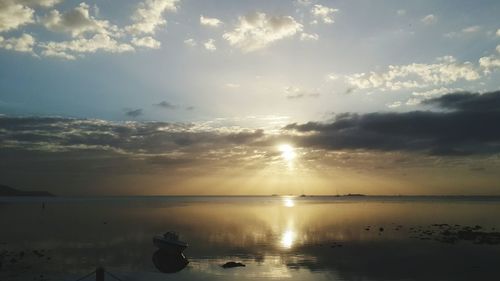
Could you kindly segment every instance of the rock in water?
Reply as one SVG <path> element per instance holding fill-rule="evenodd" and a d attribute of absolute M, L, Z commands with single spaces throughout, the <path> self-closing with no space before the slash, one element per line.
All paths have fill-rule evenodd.
<path fill-rule="evenodd" d="M 228 262 L 222 265 L 220 265 L 224 268 L 228 268 L 241 267 L 245 267 L 246 265 L 242 263 L 238 262 L 236 262 L 230 261 L 232 262 Z"/>

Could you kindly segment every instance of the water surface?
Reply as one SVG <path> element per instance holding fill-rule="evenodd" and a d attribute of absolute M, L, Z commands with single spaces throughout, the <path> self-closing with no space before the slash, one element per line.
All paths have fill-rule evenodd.
<path fill-rule="evenodd" d="M 123 280 L 260 280 L 275 279 L 298 280 L 491 280 L 497 278 L 500 253 L 500 245 L 493 243 L 480 243 L 476 240 L 443 240 L 445 230 L 459 231 L 468 226 L 482 232 L 496 232 L 500 227 L 500 197 L 283 197 L 128 197 L 106 198 L 0 198 L 0 249 L 1 257 L 0 280 L 74 280 L 101 265 Z M 190 246 L 184 253 L 190 263 L 177 273 L 162 273 L 152 261 L 156 250 L 151 241 L 153 235 L 163 233 L 175 229 Z M 243 262 L 245 267 L 225 269 L 220 266 L 229 261 Z"/>

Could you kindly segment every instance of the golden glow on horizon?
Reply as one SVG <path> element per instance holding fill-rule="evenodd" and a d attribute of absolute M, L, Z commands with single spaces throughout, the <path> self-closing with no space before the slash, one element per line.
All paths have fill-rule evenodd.
<path fill-rule="evenodd" d="M 294 160 L 294 159 L 296 156 L 296 154 L 293 147 L 291 145 L 287 144 L 282 144 L 278 146 L 278 150 L 281 152 L 281 156 L 285 161 L 289 163 Z"/>

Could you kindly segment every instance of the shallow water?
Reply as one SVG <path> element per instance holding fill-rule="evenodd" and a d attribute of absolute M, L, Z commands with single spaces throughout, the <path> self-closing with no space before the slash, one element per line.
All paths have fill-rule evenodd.
<path fill-rule="evenodd" d="M 441 243 L 443 227 L 432 224 L 447 224 L 455 229 L 479 225 L 482 232 L 497 232 L 500 228 L 500 198 L 490 197 L 123 197 L 119 198 L 0 198 L 0 280 L 74 280 L 94 270 L 99 265 L 123 280 L 251 280 L 274 279 L 301 280 L 491 280 L 499 278 L 500 245 L 479 244 L 475 241 L 458 240 L 453 243 Z M 155 250 L 151 240 L 153 235 L 163 233 L 175 229 L 189 245 L 184 253 L 189 261 L 188 265 L 177 273 L 161 273 L 152 261 Z M 245 267 L 225 269 L 220 266 L 229 261 L 243 262 Z M 46 206 L 42 210 L 42 199 Z"/>

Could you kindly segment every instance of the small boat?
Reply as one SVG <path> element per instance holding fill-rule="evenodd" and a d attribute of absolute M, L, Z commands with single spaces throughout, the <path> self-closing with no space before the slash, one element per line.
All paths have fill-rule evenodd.
<path fill-rule="evenodd" d="M 158 235 L 154 236 L 153 241 L 154 245 L 159 248 L 159 249 L 168 251 L 174 253 L 180 253 L 188 247 L 187 243 L 179 240 L 179 237 L 177 233 L 173 232 L 167 232 L 163 235 Z"/>

